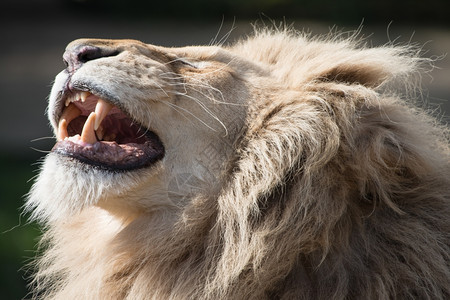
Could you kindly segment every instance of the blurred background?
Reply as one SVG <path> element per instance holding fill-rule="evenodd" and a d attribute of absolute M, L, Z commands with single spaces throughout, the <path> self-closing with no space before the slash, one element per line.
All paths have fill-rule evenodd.
<path fill-rule="evenodd" d="M 434 72 L 423 77 L 424 91 L 424 103 L 445 122 L 450 113 L 450 58 L 446 56 L 450 49 L 450 20 L 448 16 L 450 0 L 382 0 L 372 1 L 350 0 L 180 0 L 154 1 L 130 0 L 2 0 L 0 4 L 0 93 L 1 112 L 0 123 L 0 286 L 2 299 L 20 299 L 27 296 L 26 286 L 30 273 L 25 266 L 35 254 L 40 229 L 36 224 L 28 222 L 21 208 L 39 166 L 38 162 L 54 143 L 45 113 L 47 99 L 53 78 L 64 66 L 61 56 L 67 43 L 74 39 L 82 37 L 113 38 L 131 38 L 162 46 L 180 46 L 210 43 L 217 35 L 219 40 L 231 31 L 226 41 L 231 42 L 252 32 L 251 23 L 266 24 L 285 22 L 300 30 L 305 30 L 314 34 L 328 33 L 333 27 L 343 31 L 356 30 L 362 23 L 362 33 L 374 46 L 392 41 L 399 44 L 412 43 L 423 45 L 424 56 L 438 59 Z"/>

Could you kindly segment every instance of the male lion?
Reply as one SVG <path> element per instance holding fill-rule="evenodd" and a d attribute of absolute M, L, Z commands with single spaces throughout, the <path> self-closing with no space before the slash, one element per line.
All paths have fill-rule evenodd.
<path fill-rule="evenodd" d="M 30 193 L 27 206 L 45 226 L 44 243 L 46 251 L 38 261 L 34 287 L 34 297 L 54 299 L 450 299 L 450 180 L 448 130 L 405 99 L 414 74 L 430 63 L 410 47 L 388 46 L 368 49 L 353 38 L 311 38 L 294 32 L 262 30 L 250 38 L 229 47 L 222 46 L 163 48 L 132 40 L 80 39 L 69 44 L 63 57 L 68 67 L 57 75 L 50 95 L 48 115 L 58 141 L 43 163 L 41 172 Z"/>

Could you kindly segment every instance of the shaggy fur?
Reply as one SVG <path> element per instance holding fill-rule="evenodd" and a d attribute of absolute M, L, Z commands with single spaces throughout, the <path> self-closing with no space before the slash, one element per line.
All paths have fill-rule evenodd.
<path fill-rule="evenodd" d="M 267 30 L 229 47 L 195 47 L 167 49 L 130 41 L 81 40 L 69 45 L 100 45 L 122 51 L 118 56 L 98 59 L 85 64 L 75 79 L 103 84 L 135 118 L 159 135 L 167 150 L 164 160 L 151 168 L 125 173 L 107 172 L 50 154 L 30 194 L 27 207 L 45 224 L 44 244 L 46 250 L 39 260 L 34 285 L 35 297 L 53 299 L 450 299 L 450 154 L 447 130 L 407 99 L 420 71 L 429 61 L 419 58 L 416 49 L 390 45 L 370 49 L 350 37 L 311 38 L 298 33 Z M 181 174 L 194 175 L 187 184 L 172 185 L 172 180 Z M 123 70 L 135 81 L 131 84 L 121 77 Z M 50 98 L 49 116 L 54 125 L 52 102 Z M 155 60 L 161 63 L 142 68 Z M 190 63 L 176 64 L 181 59 Z"/>

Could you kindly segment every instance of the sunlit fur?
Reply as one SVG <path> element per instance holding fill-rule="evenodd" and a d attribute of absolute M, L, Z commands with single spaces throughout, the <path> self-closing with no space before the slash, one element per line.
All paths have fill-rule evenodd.
<path fill-rule="evenodd" d="M 73 43 L 121 49 L 120 55 L 88 61 L 74 80 L 88 80 L 112 92 L 132 116 L 159 135 L 167 151 L 163 161 L 148 169 L 125 173 L 105 172 L 50 153 L 30 194 L 28 208 L 46 226 L 43 240 L 44 254 L 38 259 L 33 291 L 36 298 L 64 299 L 450 299 L 450 154 L 447 129 L 413 104 L 420 72 L 430 70 L 430 61 L 420 58 L 418 49 L 390 45 L 370 49 L 353 37 L 333 36 L 313 38 L 288 30 L 263 30 L 232 46 L 162 48 L 131 41 L 82 40 Z M 191 176 L 187 185 L 173 181 Z M 155 60 L 160 62 L 146 68 L 140 66 Z M 182 65 L 173 64 L 177 59 L 187 61 Z"/>

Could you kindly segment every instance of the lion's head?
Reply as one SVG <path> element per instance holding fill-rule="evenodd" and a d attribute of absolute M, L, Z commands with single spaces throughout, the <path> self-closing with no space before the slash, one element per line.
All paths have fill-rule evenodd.
<path fill-rule="evenodd" d="M 57 141 L 45 162 L 27 202 L 34 216 L 49 226 L 43 239 L 49 243 L 40 261 L 36 281 L 38 296 L 76 299 L 118 298 L 141 299 L 184 299 L 345 298 L 450 297 L 449 182 L 449 147 L 446 138 L 447 129 L 436 125 L 433 119 L 403 100 L 399 83 L 409 82 L 424 61 L 409 47 L 364 48 L 353 39 L 312 39 L 296 33 L 263 31 L 230 47 L 215 46 L 203 47 L 163 48 L 132 40 L 108 40 L 80 39 L 69 44 L 63 56 L 67 66 L 56 78 L 51 92 L 48 113 Z"/>
<path fill-rule="evenodd" d="M 46 161 L 53 166 L 45 169 L 54 174 L 42 177 L 47 179 L 61 199 L 52 201 L 41 211 L 50 218 L 70 214 L 92 204 L 105 205 L 124 216 L 156 209 L 183 206 L 182 200 L 194 192 L 189 189 L 217 190 L 222 166 L 231 157 L 237 133 L 244 125 L 249 96 L 252 92 L 244 74 L 254 72 L 256 67 L 219 47 L 169 49 L 144 44 L 138 41 L 77 40 L 68 45 L 63 57 L 68 67 L 57 76 L 51 93 L 48 114 L 58 141 Z M 126 202 L 122 200 L 124 193 L 130 196 Z M 47 193 L 47 186 L 42 193 Z"/>

